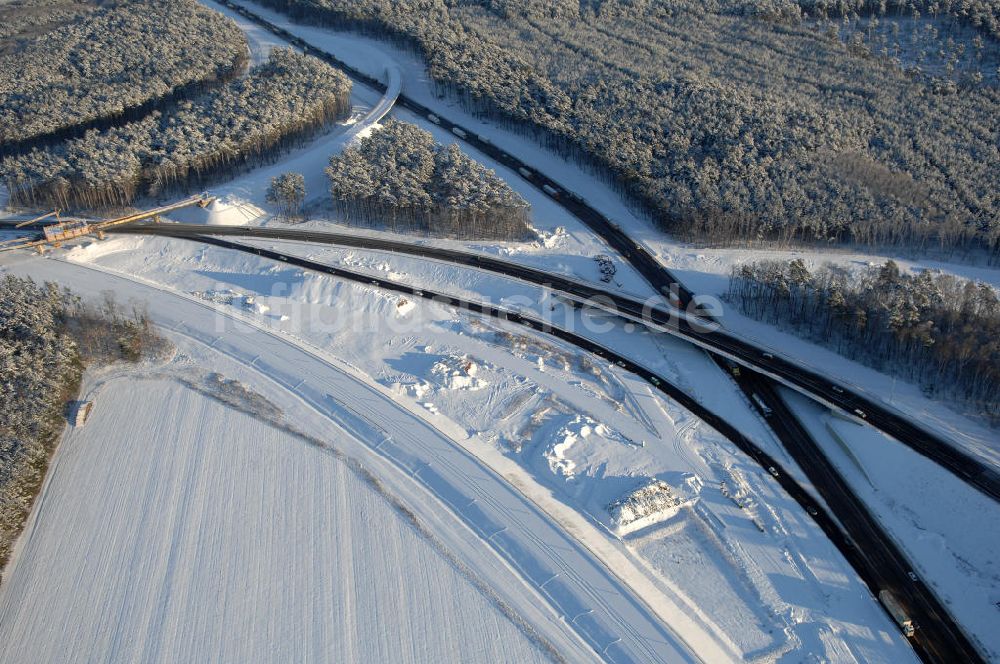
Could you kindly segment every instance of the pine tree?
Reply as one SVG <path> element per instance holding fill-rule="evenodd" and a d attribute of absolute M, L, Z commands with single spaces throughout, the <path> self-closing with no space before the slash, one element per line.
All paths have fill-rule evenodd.
<path fill-rule="evenodd" d="M 289 220 L 300 217 L 306 193 L 304 176 L 300 173 L 288 172 L 272 178 L 266 194 L 267 201 L 278 206 L 280 215 Z"/>
<path fill-rule="evenodd" d="M 431 134 L 411 124 L 390 120 L 381 129 L 332 158 L 326 171 L 331 183 L 331 193 L 338 212 L 347 220 L 366 224 L 383 223 L 393 230 L 407 232 L 426 232 L 450 237 L 511 240 L 522 239 L 529 234 L 528 219 L 529 205 L 492 171 L 471 159 L 454 144 L 444 146 L 435 142 Z"/>

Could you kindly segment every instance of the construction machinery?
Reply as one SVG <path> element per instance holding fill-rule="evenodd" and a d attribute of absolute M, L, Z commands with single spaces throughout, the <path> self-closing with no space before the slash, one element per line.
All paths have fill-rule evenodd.
<path fill-rule="evenodd" d="M 16 229 L 19 229 L 25 226 L 32 225 L 40 222 L 50 217 L 55 217 L 58 222 L 59 220 L 60 209 L 57 209 L 52 212 L 43 215 L 17 224 L 13 227 Z"/>

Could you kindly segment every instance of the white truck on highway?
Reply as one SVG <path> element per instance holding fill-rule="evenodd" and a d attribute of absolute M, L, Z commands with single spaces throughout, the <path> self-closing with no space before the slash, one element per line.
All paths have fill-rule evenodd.
<path fill-rule="evenodd" d="M 907 637 L 913 637 L 915 633 L 915 627 L 912 620 L 895 598 L 888 590 L 881 590 L 878 596 L 879 600 L 897 623 Z"/>
<path fill-rule="evenodd" d="M 759 408 L 764 417 L 769 417 L 773 414 L 772 410 L 757 393 L 753 393 L 752 396 L 754 400 L 757 404 Z"/>

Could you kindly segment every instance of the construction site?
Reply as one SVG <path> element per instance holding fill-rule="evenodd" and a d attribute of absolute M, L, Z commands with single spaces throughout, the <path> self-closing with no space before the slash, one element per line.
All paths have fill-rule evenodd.
<path fill-rule="evenodd" d="M 58 209 L 47 214 L 14 224 L 11 230 L 20 231 L 27 231 L 31 234 L 0 241 L 0 252 L 29 249 L 42 253 L 48 249 L 60 247 L 66 241 L 86 236 L 91 236 L 103 240 L 108 229 L 147 220 L 159 222 L 161 216 L 179 210 L 195 206 L 205 208 L 215 199 L 204 192 L 170 204 L 109 219 L 61 218 Z"/>

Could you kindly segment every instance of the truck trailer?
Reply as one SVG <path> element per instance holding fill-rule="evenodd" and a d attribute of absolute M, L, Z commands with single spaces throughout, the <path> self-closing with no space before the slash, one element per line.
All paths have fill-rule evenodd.
<path fill-rule="evenodd" d="M 888 590 L 883 590 L 879 592 L 878 598 L 885 608 L 897 623 L 907 637 L 913 637 L 915 632 L 915 627 L 912 620 L 895 598 Z"/>

